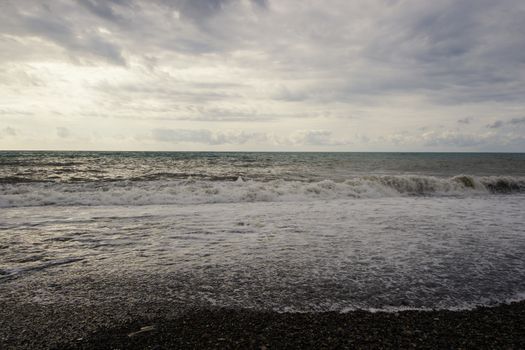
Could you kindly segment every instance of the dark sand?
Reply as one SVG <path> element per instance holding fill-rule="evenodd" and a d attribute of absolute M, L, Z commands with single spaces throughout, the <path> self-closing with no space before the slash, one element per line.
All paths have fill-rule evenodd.
<path fill-rule="evenodd" d="M 226 309 L 201 309 L 191 310 L 172 318 L 153 318 L 135 319 L 118 325 L 101 327 L 86 337 L 58 345 L 61 349 L 177 349 L 184 348 L 207 349 L 300 349 L 339 348 L 384 348 L 481 349 L 525 349 L 525 302 L 509 304 L 466 311 L 404 311 L 395 313 L 356 311 L 348 313 L 281 313 Z M 36 339 L 26 339 L 25 344 L 31 343 L 33 348 L 50 346 Z"/>

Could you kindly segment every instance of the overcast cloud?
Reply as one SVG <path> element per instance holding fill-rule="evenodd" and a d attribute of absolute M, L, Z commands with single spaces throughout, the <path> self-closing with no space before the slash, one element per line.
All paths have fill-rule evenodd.
<path fill-rule="evenodd" d="M 412 0 L 328 1 L 217 0 L 57 0 L 51 1 L 5 0 L 0 3 L 0 149 L 201 150 L 410 151 L 525 151 L 525 2 L 518 0 L 446 0 L 435 2 Z"/>

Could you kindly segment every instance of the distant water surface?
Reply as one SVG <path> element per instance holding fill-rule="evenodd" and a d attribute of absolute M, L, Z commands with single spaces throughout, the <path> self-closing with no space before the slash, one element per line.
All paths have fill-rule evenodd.
<path fill-rule="evenodd" d="M 192 178 L 214 180 L 227 180 L 236 179 L 240 176 L 253 180 L 333 180 L 345 180 L 352 176 L 381 175 L 422 175 L 450 177 L 462 174 L 481 176 L 505 175 L 510 176 L 523 176 L 525 172 L 525 154 L 471 153 L 264 153 L 226 152 L 220 153 L 198 152 L 0 152 L 0 182 L 43 181 L 66 182 L 82 181 L 151 180 Z"/>

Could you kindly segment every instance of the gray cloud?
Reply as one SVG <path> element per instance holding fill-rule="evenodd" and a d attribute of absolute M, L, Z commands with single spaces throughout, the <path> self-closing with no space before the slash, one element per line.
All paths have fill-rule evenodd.
<path fill-rule="evenodd" d="M 102 37 L 94 28 L 85 27 L 68 19 L 63 13 L 68 8 L 42 6 L 26 1 L 19 1 L 16 8 L 10 3 L 6 4 L 7 10 L 0 17 L 0 32 L 7 33 L 13 35 L 29 37 L 38 37 L 51 42 L 63 48 L 70 57 L 77 61 L 84 55 L 88 58 L 99 57 L 113 64 L 117 64 L 122 65 L 126 63 L 119 46 Z M 87 0 L 82 3 L 92 3 Z"/>
<path fill-rule="evenodd" d="M 56 130 L 57 136 L 59 136 L 61 138 L 67 138 L 71 135 L 70 130 L 64 127 L 57 127 Z"/>
<path fill-rule="evenodd" d="M 522 118 L 514 118 L 509 121 L 509 124 L 514 125 L 521 125 L 525 124 L 525 117 L 520 117 Z"/>
<path fill-rule="evenodd" d="M 518 98 L 524 94 L 523 75 L 514 73 L 525 65 L 525 43 L 521 35 L 525 30 L 525 6 L 518 0 L 488 1 L 484 0 L 446 1 L 431 4 L 414 1 L 394 2 L 376 1 L 377 9 L 362 17 L 353 14 L 355 5 L 335 2 L 324 7 L 298 7 L 291 4 L 279 12 L 272 11 L 273 4 L 262 1 L 253 1 L 253 6 L 246 8 L 238 1 L 230 0 L 174 1 L 160 0 L 149 2 L 114 0 L 109 1 L 83 0 L 78 1 L 93 17 L 73 6 L 57 3 L 47 8 L 26 0 L 7 6 L 1 30 L 17 35 L 36 35 L 51 41 L 72 53 L 104 58 L 110 63 L 127 64 L 123 52 L 142 56 L 145 48 L 154 52 L 180 52 L 188 54 L 218 53 L 225 54 L 239 50 L 257 50 L 273 57 L 272 66 L 293 76 L 298 72 L 314 72 L 317 76 L 310 85 L 300 90 L 284 90 L 275 96 L 280 100 L 353 100 L 363 95 L 415 92 L 441 103 L 461 103 L 465 101 L 502 100 Z M 112 33 L 104 36 L 96 30 L 97 26 L 108 28 Z M 348 69 L 348 59 L 358 69 Z M 174 10 L 181 18 L 173 17 Z"/>
<path fill-rule="evenodd" d="M 330 130 L 302 130 L 297 132 L 292 135 L 290 139 L 294 144 L 303 145 L 326 146 L 346 145 L 352 143 L 348 140 L 340 140 L 334 138 Z"/>
<path fill-rule="evenodd" d="M 254 143 L 269 142 L 274 145 L 283 146 L 330 146 L 347 145 L 353 143 L 346 139 L 339 139 L 334 137 L 332 132 L 327 130 L 301 130 L 295 131 L 284 137 L 278 137 L 261 132 L 250 132 L 231 130 L 213 132 L 207 129 L 178 129 L 158 128 L 151 131 L 151 138 L 157 141 L 165 142 L 174 144 L 183 143 L 192 143 L 212 145 L 242 145 L 250 142 Z"/>
<path fill-rule="evenodd" d="M 490 124 L 486 125 L 487 128 L 496 129 L 501 128 L 505 126 L 518 126 L 525 125 L 525 117 L 521 117 L 523 118 L 513 118 L 509 120 L 498 120 Z"/>
<path fill-rule="evenodd" d="M 0 138 L 7 136 L 8 137 L 12 137 L 17 135 L 18 133 L 16 129 L 9 126 L 0 129 Z"/>
<path fill-rule="evenodd" d="M 426 146 L 434 147 L 434 146 L 457 147 L 463 148 L 468 147 L 473 147 L 481 145 L 485 143 L 485 138 L 474 135 L 458 133 L 453 133 L 449 134 L 439 134 L 427 135 L 425 142 Z"/>
<path fill-rule="evenodd" d="M 200 25 L 204 25 L 212 16 L 218 15 L 229 8 L 232 4 L 234 5 L 239 2 L 235 0 L 161 0 L 160 3 L 169 8 L 178 10 L 182 16 L 190 19 Z M 267 0 L 250 0 L 250 2 L 260 8 L 267 8 L 268 4 Z"/>
<path fill-rule="evenodd" d="M 424 133 L 420 135 L 412 134 L 403 134 L 391 135 L 390 137 L 396 140 L 399 145 L 411 145 L 421 143 L 425 146 L 435 150 L 467 150 L 493 151 L 520 150 L 525 146 L 525 137 L 512 133 L 499 134 L 492 131 L 487 133 L 474 133 L 466 131 L 449 130 L 445 129 L 441 131 L 432 131 Z"/>
<path fill-rule="evenodd" d="M 198 143 L 212 145 L 235 144 L 244 144 L 250 141 L 263 141 L 266 139 L 266 135 L 259 133 L 238 132 L 234 131 L 218 132 L 212 132 L 206 129 L 171 129 L 160 128 L 152 130 L 151 136 L 154 140 L 176 144 L 181 143 Z"/>
<path fill-rule="evenodd" d="M 498 129 L 496 128 L 501 128 L 504 124 L 504 122 L 500 120 L 495 121 L 494 123 L 490 124 L 487 125 L 487 128 Z"/>
<path fill-rule="evenodd" d="M 516 47 L 524 47 L 525 41 L 519 38 L 519 33 L 525 31 L 525 15 L 524 6 L 515 1 L 492 2 L 484 1 L 446 1 L 433 4 L 407 1 L 392 8 L 386 15 L 378 17 L 378 27 L 365 34 L 366 42 L 355 39 L 346 44 L 357 46 L 360 53 L 351 58 L 362 68 L 357 71 L 342 69 L 343 58 L 331 66 L 335 77 L 321 86 L 314 86 L 300 94 L 316 100 L 355 100 L 367 95 L 398 94 L 415 93 L 441 104 L 487 101 L 504 101 L 520 99 L 525 91 L 523 74 L 517 73 L 517 67 L 524 67 L 525 61 L 522 54 L 517 54 Z M 341 56 L 344 50 L 339 50 L 334 57 Z M 335 18 L 339 27 L 346 27 Z M 500 15 L 508 12 L 509 16 Z"/>
<path fill-rule="evenodd" d="M 5 134 L 12 136 L 15 136 L 17 133 L 15 129 L 11 127 L 5 127 L 3 130 Z"/>
<path fill-rule="evenodd" d="M 132 3 L 130 1 L 122 0 L 77 0 L 77 2 L 86 8 L 91 12 L 96 15 L 106 20 L 113 21 L 118 21 L 122 19 L 122 17 L 118 15 L 113 6 L 118 5 L 128 5 Z"/>
<path fill-rule="evenodd" d="M 34 114 L 33 112 L 24 110 L 20 110 L 16 109 L 7 108 L 5 109 L 0 109 L 0 115 L 13 116 L 30 116 Z"/>
<path fill-rule="evenodd" d="M 164 1 L 164 4 L 168 6 L 179 10 L 182 14 L 184 16 L 196 21 L 202 21 L 208 17 L 215 15 L 222 11 L 229 1 L 230 0 L 203 0 L 199 1 L 185 0 L 178 0 L 176 1 Z"/>

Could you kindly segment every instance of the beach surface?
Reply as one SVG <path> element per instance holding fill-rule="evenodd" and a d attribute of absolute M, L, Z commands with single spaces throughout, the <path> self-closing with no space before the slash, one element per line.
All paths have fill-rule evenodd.
<path fill-rule="evenodd" d="M 40 306 L 39 310 L 29 307 L 19 309 L 9 319 L 3 318 L 0 322 L 0 348 L 5 349 L 175 349 L 185 348 L 206 349 L 255 349 L 388 348 L 521 349 L 525 348 L 525 302 L 459 311 L 414 311 L 384 312 L 354 311 L 346 313 L 329 312 L 317 313 L 282 313 L 240 309 L 208 308 L 191 308 L 174 316 L 174 310 L 156 310 L 154 305 L 144 306 L 143 316 L 121 315 L 117 309 L 112 314 L 107 310 L 88 309 L 65 312 Z"/>

